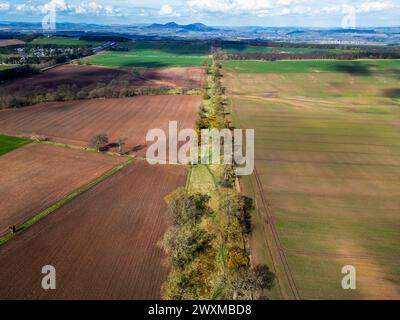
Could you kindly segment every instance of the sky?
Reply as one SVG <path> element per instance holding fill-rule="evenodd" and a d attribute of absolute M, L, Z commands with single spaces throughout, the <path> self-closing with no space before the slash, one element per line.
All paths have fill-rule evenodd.
<path fill-rule="evenodd" d="M 106 24 L 137 24 L 164 23 L 172 21 L 183 24 L 198 22 L 213 26 L 267 26 L 280 27 L 284 26 L 307 27 L 340 27 L 349 15 L 352 15 L 356 27 L 400 26 L 400 0 L 385 0 L 381 1 L 367 0 L 172 0 L 168 1 L 158 0 L 11 0 L 0 0 L 0 21 L 15 21 L 38 22 L 48 13 L 50 8 L 56 7 L 57 16 L 57 22 L 76 22 Z"/>

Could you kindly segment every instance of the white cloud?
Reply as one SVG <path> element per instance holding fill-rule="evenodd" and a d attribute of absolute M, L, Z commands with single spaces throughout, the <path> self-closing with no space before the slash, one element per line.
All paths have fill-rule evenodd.
<path fill-rule="evenodd" d="M 44 14 L 50 12 L 51 10 L 64 11 L 68 10 L 68 6 L 64 0 L 51 0 L 51 1 L 43 5 L 39 5 L 36 10 L 40 10 L 40 12 Z"/>
<path fill-rule="evenodd" d="M 21 0 L 25 3 L 14 3 L 9 0 L 0 0 L 0 11 L 10 10 L 14 12 L 29 12 L 33 14 L 43 14 L 48 10 L 50 5 L 56 5 L 58 13 L 62 11 L 64 15 L 79 15 L 81 20 L 85 17 L 110 16 L 134 16 L 138 18 L 145 17 L 155 20 L 160 17 L 180 17 L 184 16 L 193 20 L 205 21 L 209 18 L 221 20 L 222 25 L 225 18 L 228 22 L 245 20 L 250 23 L 264 17 L 282 17 L 281 20 L 289 21 L 293 16 L 296 20 L 300 17 L 307 19 L 311 17 L 327 19 L 331 21 L 338 20 L 341 15 L 346 14 L 345 3 L 351 4 L 354 11 L 360 15 L 370 16 L 377 12 L 383 17 L 387 12 L 393 15 L 399 10 L 400 0 L 323 0 L 201 0 L 176 0 L 169 2 L 162 0 L 152 1 L 147 5 L 146 0 L 138 0 L 142 6 L 134 7 L 133 0 L 42 0 L 38 1 L 28 0 Z M 267 24 L 268 19 L 264 19 Z"/>
<path fill-rule="evenodd" d="M 314 0 L 218 0 L 188 0 L 187 4 L 193 11 L 198 12 L 221 13 L 227 13 L 240 15 L 243 14 L 254 15 L 260 17 L 285 15 L 294 14 L 308 14 L 312 12 L 313 8 L 304 5 L 302 4 L 311 2 Z"/>
<path fill-rule="evenodd" d="M 34 5 L 22 4 L 18 4 L 16 5 L 15 6 L 15 10 L 22 12 L 32 11 L 36 11 L 38 10 L 37 7 L 33 6 Z"/>
<path fill-rule="evenodd" d="M 389 1 L 370 1 L 362 3 L 359 7 L 358 6 L 357 12 L 364 13 L 375 12 L 384 10 L 389 9 L 394 7 L 393 3 Z"/>
<path fill-rule="evenodd" d="M 143 9 L 141 9 L 139 15 L 139 16 L 143 17 L 147 17 L 148 15 L 148 13 Z"/>
<path fill-rule="evenodd" d="M 43 14 L 47 13 L 54 8 L 59 12 L 65 12 L 73 14 L 89 14 L 111 16 L 122 16 L 121 9 L 117 8 L 112 5 L 105 5 L 99 4 L 95 1 L 85 2 L 78 4 L 69 4 L 64 0 L 52 0 L 42 5 L 20 4 L 14 5 L 14 10 L 21 12 L 37 12 Z"/>
<path fill-rule="evenodd" d="M 181 14 L 175 11 L 170 5 L 166 4 L 163 4 L 159 12 L 157 13 L 161 16 L 172 17 L 179 17 Z"/>
<path fill-rule="evenodd" d="M 10 3 L 8 2 L 3 2 L 5 3 L 0 3 L 0 11 L 6 11 L 10 9 Z"/>
<path fill-rule="evenodd" d="M 259 17 L 274 16 L 297 15 L 312 15 L 327 14 L 342 13 L 344 5 L 342 4 L 328 5 L 325 1 L 307 0 L 188 0 L 187 4 L 190 9 L 195 12 L 216 13 L 247 14 L 254 15 Z M 353 5 L 358 13 L 374 12 L 389 9 L 394 7 L 391 1 L 367 1 L 361 2 L 359 1 Z"/>

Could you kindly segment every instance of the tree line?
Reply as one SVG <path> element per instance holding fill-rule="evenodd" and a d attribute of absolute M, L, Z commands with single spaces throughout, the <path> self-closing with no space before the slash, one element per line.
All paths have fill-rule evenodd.
<path fill-rule="evenodd" d="M 247 237 L 251 232 L 251 212 L 254 208 L 253 200 L 240 194 L 236 188 L 236 178 L 234 165 L 220 165 L 220 173 L 215 179 L 217 189 L 212 195 L 203 193 L 193 193 L 184 188 L 180 188 L 167 197 L 169 228 L 160 244 L 166 254 L 166 259 L 170 272 L 167 279 L 162 288 L 162 295 L 164 299 L 180 300 L 195 299 L 244 299 L 263 298 L 265 290 L 270 290 L 274 286 L 275 276 L 266 265 L 252 265 L 247 242 Z M 224 89 L 221 84 L 221 64 L 215 58 L 212 65 L 207 67 L 207 83 L 203 93 L 204 102 L 199 114 L 197 129 L 228 128 L 228 123 L 225 116 L 225 102 L 223 97 Z"/>
<path fill-rule="evenodd" d="M 24 88 L 20 88 L 19 90 L 3 89 L 0 95 L 0 108 L 17 108 L 34 105 L 38 103 L 60 101 L 79 100 L 105 98 L 120 98 L 146 95 L 193 94 L 197 94 L 196 90 L 185 88 L 155 87 L 149 87 L 135 88 L 131 87 L 128 81 L 111 80 L 110 82 L 102 82 L 86 86 L 82 88 L 74 84 L 62 84 L 53 89 L 41 87 L 35 87 L 30 89 Z"/>
<path fill-rule="evenodd" d="M 290 60 L 310 60 L 314 59 L 321 60 L 325 59 L 336 60 L 346 60 L 369 59 L 400 59 L 400 50 L 396 49 L 396 50 L 381 51 L 381 50 L 356 51 L 342 52 L 304 52 L 300 53 L 282 52 L 260 53 L 227 53 L 220 51 L 216 53 L 220 60 L 263 60 L 267 61 Z"/>

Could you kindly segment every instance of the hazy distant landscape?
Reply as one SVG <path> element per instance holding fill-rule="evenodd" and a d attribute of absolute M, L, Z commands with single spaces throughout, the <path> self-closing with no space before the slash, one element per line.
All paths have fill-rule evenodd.
<path fill-rule="evenodd" d="M 335 28 L 259 27 L 211 27 L 201 23 L 197 23 L 185 25 L 181 25 L 174 22 L 164 24 L 136 25 L 105 25 L 70 23 L 61 23 L 57 24 L 57 34 L 62 35 L 77 36 L 81 36 L 85 34 L 108 34 L 113 33 L 128 36 L 151 38 L 165 37 L 179 39 L 212 39 L 235 40 L 257 40 L 287 42 L 299 42 L 329 44 L 372 44 L 376 45 L 389 44 L 400 44 L 400 27 L 360 28 L 349 29 Z M 25 33 L 35 32 L 42 33 L 42 28 L 41 23 L 0 22 L 0 31 L 3 33 Z"/>

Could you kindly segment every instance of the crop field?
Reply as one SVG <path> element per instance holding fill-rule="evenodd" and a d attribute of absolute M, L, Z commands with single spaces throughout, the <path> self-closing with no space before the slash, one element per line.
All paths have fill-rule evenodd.
<path fill-rule="evenodd" d="M 56 89 L 62 85 L 73 85 L 82 88 L 101 82 L 108 83 L 113 80 L 127 82 L 129 88 L 154 87 L 169 87 L 173 88 L 177 87 L 194 88 L 201 87 L 204 81 L 206 71 L 202 68 L 176 68 L 148 69 L 135 73 L 127 70 L 93 66 L 67 64 L 59 66 L 42 73 L 24 77 L 20 77 L 1 86 L 2 89 L 14 92 L 23 89 L 25 92 L 37 88 Z"/>
<path fill-rule="evenodd" d="M 202 65 L 204 61 L 208 60 L 208 56 L 210 52 L 210 45 L 205 43 L 192 42 L 182 43 L 163 41 L 159 41 L 155 42 L 151 41 L 134 41 L 122 43 L 121 46 L 129 49 L 129 51 L 113 51 L 103 52 L 93 56 L 83 59 L 85 63 L 104 66 L 122 68 L 132 68 L 136 69 L 147 68 L 189 67 L 198 67 Z"/>
<path fill-rule="evenodd" d="M 147 68 L 139 72 L 139 78 L 150 83 L 146 86 L 161 87 L 169 87 L 198 88 L 202 88 L 205 80 L 206 74 L 206 69 L 199 67 L 173 67 L 169 68 Z"/>
<path fill-rule="evenodd" d="M 211 48 L 209 43 L 204 43 L 197 41 L 189 42 L 184 42 L 180 41 L 179 43 L 175 41 L 133 41 L 131 42 L 126 42 L 121 44 L 121 46 L 129 48 L 131 51 L 148 52 L 162 52 L 171 54 L 176 55 L 197 55 L 206 56 L 210 54 L 210 50 Z"/>
<path fill-rule="evenodd" d="M 16 67 L 16 65 L 0 65 L 0 72 L 6 70 L 11 69 Z"/>
<path fill-rule="evenodd" d="M 86 184 L 123 161 L 120 158 L 70 149 L 38 144 L 30 144 L 0 157 L 0 231 L 1 235 L 7 232 L 9 226 L 21 224 L 78 188 Z"/>
<path fill-rule="evenodd" d="M 25 42 L 17 39 L 0 39 L 0 47 L 3 47 L 15 45 L 21 45 L 25 44 Z"/>
<path fill-rule="evenodd" d="M 14 91 L 22 88 L 26 91 L 36 88 L 57 89 L 58 86 L 63 85 L 75 85 L 79 88 L 95 84 L 99 82 L 109 82 L 113 80 L 122 81 L 127 81 L 133 84 L 144 82 L 135 77 L 132 73 L 121 70 L 117 70 L 109 68 L 103 68 L 92 66 L 82 66 L 69 64 L 67 65 L 63 65 L 50 69 L 45 72 L 33 75 L 18 78 L 1 86 L 2 89 Z"/>
<path fill-rule="evenodd" d="M 13 150 L 21 147 L 31 142 L 27 139 L 3 135 L 0 135 L 0 156 Z"/>
<path fill-rule="evenodd" d="M 122 99 L 106 99 L 60 102 L 51 103 L 17 109 L 8 109 L 0 111 L 0 132 L 5 134 L 18 135 L 29 135 L 33 133 L 45 136 L 53 141 L 87 147 L 94 135 L 101 133 L 108 134 L 110 145 L 115 144 L 119 138 L 126 138 L 124 149 L 130 151 L 139 149 L 144 152 L 146 145 L 145 137 L 149 129 L 158 128 L 163 129 L 168 133 L 168 121 L 178 120 L 178 128 L 193 128 L 201 100 L 200 96 L 170 96 L 144 96 Z"/>
<path fill-rule="evenodd" d="M 270 47 L 250 45 L 241 43 L 226 43 L 222 45 L 222 50 L 228 53 L 271 53 L 276 52 L 299 53 L 322 52 L 330 52 L 337 53 L 344 52 L 347 50 L 337 49 L 329 49 L 307 48 L 301 48 L 279 47 Z"/>
<path fill-rule="evenodd" d="M 199 67 L 208 59 L 207 55 L 179 54 L 156 50 L 136 50 L 134 51 L 107 51 L 82 59 L 83 62 L 88 64 L 120 68 L 155 68 L 178 67 Z"/>
<path fill-rule="evenodd" d="M 61 37 L 45 37 L 43 38 L 37 38 L 33 40 L 30 44 L 39 45 L 49 45 L 70 46 L 97 46 L 102 44 L 103 42 L 96 41 L 92 41 L 80 40 L 79 38 Z"/>
<path fill-rule="evenodd" d="M 18 54 L 4 53 L 0 53 L 0 58 L 18 58 L 19 56 Z"/>
<path fill-rule="evenodd" d="M 227 61 L 223 61 L 223 65 L 227 70 L 242 73 L 252 74 L 257 73 L 280 73 L 278 74 L 287 73 L 346 73 L 355 75 L 360 74 L 370 75 L 375 73 L 380 74 L 387 72 L 398 74 L 400 66 L 400 60 L 360 60 L 352 61 L 330 60 L 314 60 L 292 61 L 278 61 L 267 63 L 263 61 L 249 60 L 244 61 L 236 60 L 229 60 Z"/>
<path fill-rule="evenodd" d="M 232 114 L 236 127 L 255 128 L 256 171 L 253 177 L 241 179 L 245 190 L 257 199 L 258 212 L 253 218 L 254 228 L 252 242 L 253 256 L 256 261 L 267 262 L 277 274 L 279 282 L 273 298 L 331 299 L 400 299 L 400 92 L 399 85 L 400 61 L 382 61 L 304 61 L 280 62 L 226 61 L 224 81 L 232 100 Z M 357 271 L 357 290 L 345 290 L 341 289 L 342 269 L 346 265 L 354 265 Z"/>
<path fill-rule="evenodd" d="M 160 299 L 160 289 L 168 270 L 162 265 L 163 253 L 157 244 L 167 228 L 165 215 L 166 207 L 163 197 L 185 183 L 185 171 L 183 167 L 175 166 L 151 166 L 142 160 L 130 165 L 79 197 L 79 201 L 73 201 L 39 222 L 17 237 L 3 245 L 0 252 L 0 299 Z M 43 266 L 49 264 L 55 266 L 57 271 L 57 290 L 42 290 L 40 284 L 42 277 L 41 270 Z"/>

